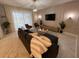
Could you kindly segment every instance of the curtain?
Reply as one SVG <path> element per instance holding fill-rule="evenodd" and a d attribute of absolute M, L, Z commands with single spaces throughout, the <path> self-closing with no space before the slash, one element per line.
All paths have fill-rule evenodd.
<path fill-rule="evenodd" d="M 8 20 L 10 23 L 11 28 L 12 32 L 17 30 L 19 28 L 24 27 L 25 29 L 25 24 L 33 25 L 32 24 L 32 11 L 27 9 L 20 8 L 9 6 L 5 6 L 5 9 L 6 15 L 8 19 Z"/>
<path fill-rule="evenodd" d="M 13 17 L 15 29 L 18 30 L 18 28 L 24 27 L 25 29 L 25 24 L 33 25 L 32 24 L 32 13 L 31 12 L 19 11 L 15 11 L 17 10 L 13 11 Z"/>

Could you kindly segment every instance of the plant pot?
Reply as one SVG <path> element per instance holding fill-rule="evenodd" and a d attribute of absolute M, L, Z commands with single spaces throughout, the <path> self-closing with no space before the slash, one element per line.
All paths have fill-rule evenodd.
<path fill-rule="evenodd" d="M 63 33 L 63 30 L 60 30 L 60 33 Z"/>
<path fill-rule="evenodd" d="M 8 28 L 5 28 L 4 31 L 5 34 L 8 34 L 9 32 Z"/>

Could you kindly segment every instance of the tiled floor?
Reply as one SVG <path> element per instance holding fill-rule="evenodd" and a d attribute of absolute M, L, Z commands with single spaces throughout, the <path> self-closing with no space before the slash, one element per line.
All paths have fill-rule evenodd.
<path fill-rule="evenodd" d="M 77 57 L 77 42 L 78 38 L 77 40 L 77 35 L 76 35 L 69 33 L 66 32 L 62 33 L 48 32 L 56 36 L 58 36 L 59 40 L 58 38 L 59 50 L 58 58 L 73 58 Z"/>
<path fill-rule="evenodd" d="M 19 39 L 16 33 L 13 33 L 6 36 L 6 37 L 0 40 L 0 57 L 25 57 L 29 58 L 30 57 L 27 51 L 20 40 Z M 65 33 L 61 34 L 59 33 L 55 33 L 49 32 L 52 33 L 54 35 L 58 36 L 59 38 L 59 43 L 58 41 L 59 47 L 59 51 L 58 58 L 63 58 L 61 57 L 66 58 L 70 58 L 68 57 L 72 58 L 75 58 L 76 56 L 76 51 L 77 53 L 76 46 L 76 39 L 77 41 L 76 36 L 69 34 Z"/>
<path fill-rule="evenodd" d="M 75 58 L 77 55 L 77 48 L 76 43 L 77 45 L 77 40 L 76 36 L 72 36 L 70 33 L 70 35 L 65 33 L 63 34 L 57 34 L 57 35 L 59 38 L 59 57 L 68 58 Z"/>

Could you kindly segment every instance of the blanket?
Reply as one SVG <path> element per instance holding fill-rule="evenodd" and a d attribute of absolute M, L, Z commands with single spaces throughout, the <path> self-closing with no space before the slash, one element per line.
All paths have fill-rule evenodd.
<path fill-rule="evenodd" d="M 31 46 L 30 44 L 31 50 L 31 55 L 32 55 L 37 58 L 41 58 L 43 56 L 40 56 L 48 50 L 48 46 L 49 48 L 52 44 L 52 43 L 49 38 L 46 37 L 42 35 L 37 36 L 39 35 L 36 33 L 31 33 L 29 34 L 33 36 L 33 37 L 31 41 Z"/>

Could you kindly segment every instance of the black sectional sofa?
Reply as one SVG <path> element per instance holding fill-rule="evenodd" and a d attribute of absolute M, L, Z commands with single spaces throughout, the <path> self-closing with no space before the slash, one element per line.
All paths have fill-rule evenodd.
<path fill-rule="evenodd" d="M 55 36 L 47 33 L 45 33 L 41 34 L 49 38 L 52 42 L 52 46 L 48 48 L 48 51 L 43 54 L 42 55 L 43 58 L 56 58 L 58 54 L 59 48 L 58 41 L 58 37 Z M 31 31 L 27 30 L 22 30 L 20 27 L 18 30 L 18 35 L 25 47 L 29 53 L 30 54 L 31 53 L 30 42 L 32 38 L 32 36 L 27 33 L 33 33 Z"/>

